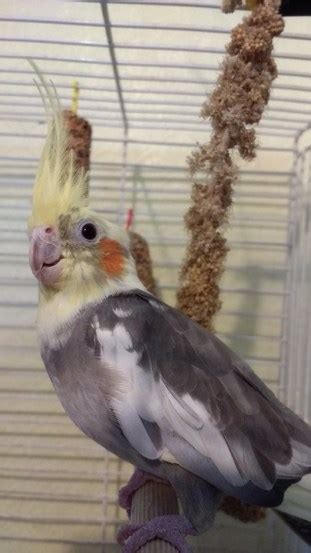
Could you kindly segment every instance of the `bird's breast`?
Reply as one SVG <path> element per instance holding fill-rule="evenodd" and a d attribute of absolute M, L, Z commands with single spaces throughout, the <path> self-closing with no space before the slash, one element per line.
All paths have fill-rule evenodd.
<path fill-rule="evenodd" d="M 107 449 L 125 460 L 143 468 L 145 468 L 141 457 L 129 443 L 122 431 L 112 410 L 110 403 L 115 391 L 116 386 L 115 375 L 118 371 L 106 363 L 105 358 L 98 354 L 97 344 L 85 339 L 85 327 L 80 325 L 73 330 L 71 336 L 65 344 L 61 344 L 59 348 L 52 348 L 47 344 L 42 344 L 41 353 L 45 366 L 59 398 L 65 410 L 74 423 L 88 436 Z"/>
<path fill-rule="evenodd" d="M 76 425 L 86 434 L 107 448 L 106 438 L 110 431 L 112 415 L 109 403 L 110 384 L 108 372 L 103 362 L 99 362 L 92 351 L 76 337 L 72 336 L 65 345 L 61 345 L 58 349 L 52 349 L 44 344 L 41 351 L 44 364 L 58 396 L 66 412 Z"/>

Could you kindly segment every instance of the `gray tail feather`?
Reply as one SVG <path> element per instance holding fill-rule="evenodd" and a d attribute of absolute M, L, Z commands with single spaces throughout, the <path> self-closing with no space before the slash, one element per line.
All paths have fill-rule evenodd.
<path fill-rule="evenodd" d="M 294 479 L 278 479 L 271 490 L 267 491 L 259 488 L 250 482 L 245 486 L 238 488 L 234 488 L 227 494 L 233 496 L 248 504 L 266 507 L 276 507 L 282 503 L 287 488 L 293 484 L 298 482 L 301 478 L 296 478 Z"/>
<path fill-rule="evenodd" d="M 175 490 L 182 507 L 184 514 L 198 533 L 202 533 L 211 527 L 214 521 L 216 512 L 224 494 L 218 490 L 211 484 L 199 477 L 177 465 L 172 465 L 166 464 L 165 471 L 165 477 L 171 484 Z"/>

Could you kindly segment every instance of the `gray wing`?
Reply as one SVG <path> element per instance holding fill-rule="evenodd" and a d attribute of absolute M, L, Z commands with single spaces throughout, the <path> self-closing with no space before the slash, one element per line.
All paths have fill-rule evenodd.
<path fill-rule="evenodd" d="M 115 347 L 112 360 L 119 371 L 120 385 L 112 400 L 112 406 L 124 433 L 131 444 L 145 457 L 176 462 L 226 491 L 232 487 L 245 488 L 250 482 L 261 490 L 270 491 L 278 479 L 285 479 L 289 483 L 311 470 L 311 428 L 280 403 L 272 393 L 243 361 L 219 340 L 179 312 L 140 290 L 129 294 L 112 297 L 106 300 L 109 308 L 98 314 L 100 329 L 109 326 Z M 99 337 L 102 347 L 107 350 L 107 344 Z"/>

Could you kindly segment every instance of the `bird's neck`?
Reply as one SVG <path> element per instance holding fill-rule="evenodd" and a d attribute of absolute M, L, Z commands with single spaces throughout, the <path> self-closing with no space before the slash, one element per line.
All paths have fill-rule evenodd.
<path fill-rule="evenodd" d="M 85 282 L 76 282 L 72 280 L 64 287 L 60 290 L 50 290 L 40 287 L 39 292 L 38 323 L 38 332 L 41 342 L 48 343 L 51 347 L 58 346 L 62 343 L 66 342 L 70 334 L 72 326 L 75 320 L 83 310 L 99 303 L 106 297 L 139 288 L 143 290 L 145 289 L 135 273 L 129 272 L 126 276 L 119 280 L 115 279 L 108 279 L 104 283 L 99 281 Z"/>

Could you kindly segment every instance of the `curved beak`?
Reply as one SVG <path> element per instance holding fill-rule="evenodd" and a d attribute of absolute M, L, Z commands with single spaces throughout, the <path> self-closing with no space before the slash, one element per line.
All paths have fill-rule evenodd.
<path fill-rule="evenodd" d="M 60 277 L 61 271 L 61 260 L 63 259 L 60 238 L 57 230 L 53 227 L 42 226 L 34 228 L 30 236 L 29 259 L 31 269 L 35 277 L 44 284 L 53 284 Z"/>

